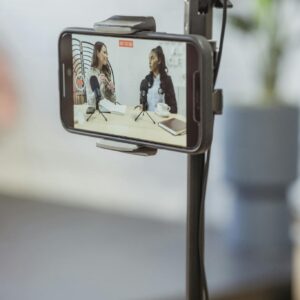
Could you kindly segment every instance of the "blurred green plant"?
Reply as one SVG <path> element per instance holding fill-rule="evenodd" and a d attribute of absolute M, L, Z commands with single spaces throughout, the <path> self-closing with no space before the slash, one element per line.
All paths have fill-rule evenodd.
<path fill-rule="evenodd" d="M 281 12 L 283 1 L 277 0 L 255 0 L 252 4 L 252 10 L 246 15 L 233 15 L 230 17 L 230 21 L 233 26 L 244 34 L 252 35 L 254 37 L 259 37 L 258 42 L 262 39 L 264 42 L 264 50 L 260 55 L 261 62 L 259 65 L 260 70 L 259 71 L 261 82 L 261 89 L 258 100 L 263 104 L 270 105 L 279 103 L 281 99 L 278 89 L 278 82 L 281 64 L 289 46 L 288 43 L 288 30 L 282 28 Z"/>

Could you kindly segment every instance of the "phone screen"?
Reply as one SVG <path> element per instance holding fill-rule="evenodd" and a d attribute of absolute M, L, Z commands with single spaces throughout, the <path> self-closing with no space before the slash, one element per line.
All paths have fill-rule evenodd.
<path fill-rule="evenodd" d="M 71 51 L 70 61 L 73 67 L 64 71 L 72 77 L 72 108 L 69 107 L 69 119 L 74 129 L 83 132 L 98 133 L 102 136 L 113 136 L 138 141 L 150 142 L 156 144 L 169 145 L 181 148 L 188 148 L 188 135 L 187 113 L 190 105 L 188 101 L 189 96 L 188 89 L 188 71 L 187 54 L 189 47 L 189 43 L 182 41 L 156 40 L 148 39 L 115 37 L 72 33 L 67 35 Z M 68 84 L 63 88 L 70 89 Z"/>

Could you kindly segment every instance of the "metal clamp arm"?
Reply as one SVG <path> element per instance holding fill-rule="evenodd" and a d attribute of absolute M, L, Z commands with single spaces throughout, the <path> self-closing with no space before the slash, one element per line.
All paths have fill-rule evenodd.
<path fill-rule="evenodd" d="M 222 8 L 224 8 L 224 0 L 198 0 L 198 11 L 200 14 L 205 13 L 203 14 L 208 13 L 209 7 Z M 232 3 L 228 0 L 227 3 L 227 8 L 231 8 L 233 7 Z"/>

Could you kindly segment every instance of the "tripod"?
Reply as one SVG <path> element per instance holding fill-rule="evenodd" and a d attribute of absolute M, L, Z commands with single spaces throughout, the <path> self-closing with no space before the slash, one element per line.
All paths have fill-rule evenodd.
<path fill-rule="evenodd" d="M 143 117 L 145 113 L 146 113 L 153 123 L 156 124 L 156 123 L 149 114 L 146 109 L 144 104 L 139 105 L 135 106 L 135 109 L 142 106 L 142 110 L 139 114 L 135 119 L 136 122 L 142 114 Z"/>
<path fill-rule="evenodd" d="M 87 120 L 88 123 L 89 120 L 96 111 L 98 111 L 101 116 L 102 114 L 102 116 L 105 120 L 106 122 L 107 120 L 107 119 L 103 113 L 99 108 L 99 105 L 100 99 L 96 99 L 96 106 L 95 110 L 91 113 Z"/>

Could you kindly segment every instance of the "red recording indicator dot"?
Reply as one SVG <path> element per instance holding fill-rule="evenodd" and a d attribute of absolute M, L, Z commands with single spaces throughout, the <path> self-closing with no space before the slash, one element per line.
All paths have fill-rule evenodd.
<path fill-rule="evenodd" d="M 119 40 L 119 47 L 133 48 L 133 40 Z"/>

